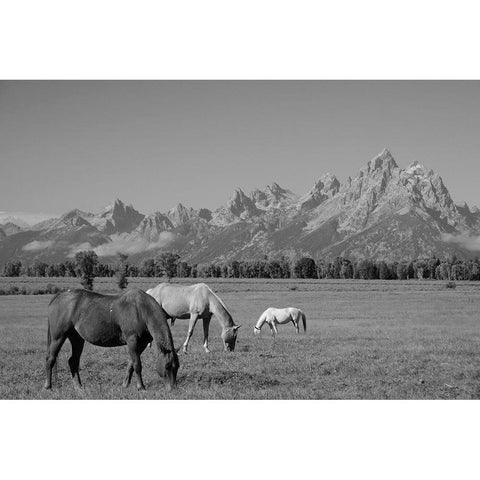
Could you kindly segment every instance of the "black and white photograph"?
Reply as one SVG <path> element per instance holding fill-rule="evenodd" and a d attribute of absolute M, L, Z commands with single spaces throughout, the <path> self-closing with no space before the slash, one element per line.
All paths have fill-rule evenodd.
<path fill-rule="evenodd" d="M 1 111 L 0 154 L 3 159 L 0 257 L 1 331 L 6 356 L 0 388 L 1 398 L 67 398 L 307 399 L 480 399 L 479 327 L 480 277 L 479 143 L 480 119 L 480 81 L 389 81 L 8 81 L 0 83 Z"/>
<path fill-rule="evenodd" d="M 462 6 L 407 1 L 395 6 L 372 0 L 331 5 L 326 2 L 190 2 L 87 2 L 80 7 L 55 1 L 4 7 L 0 72 L 0 419 L 6 478 L 83 478 L 87 475 L 128 479 L 154 475 L 243 479 L 251 477 L 284 478 L 468 478 L 473 474 L 480 393 L 480 74 L 475 58 L 478 33 L 475 10 L 461 0 Z"/>

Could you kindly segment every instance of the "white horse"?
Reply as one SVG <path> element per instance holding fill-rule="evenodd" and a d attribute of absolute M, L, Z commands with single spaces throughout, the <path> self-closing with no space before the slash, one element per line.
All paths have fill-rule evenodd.
<path fill-rule="evenodd" d="M 271 330 L 273 337 L 278 333 L 276 325 L 282 324 L 286 324 L 290 322 L 294 324 L 297 334 L 299 333 L 299 324 L 301 319 L 303 324 L 304 332 L 306 332 L 306 316 L 301 309 L 291 307 L 280 309 L 270 307 L 262 313 L 254 327 L 254 334 L 260 334 L 262 326 L 267 323 Z"/>
<path fill-rule="evenodd" d="M 151 289 L 150 288 L 146 293 L 153 297 L 161 306 L 171 321 L 172 327 L 176 318 L 185 319 L 190 318 L 187 336 L 183 346 L 184 353 L 187 353 L 189 341 L 193 333 L 194 328 L 198 319 L 203 319 L 204 339 L 204 350 L 209 354 L 208 342 L 209 326 L 212 316 L 216 318 L 222 329 L 221 337 L 223 342 L 225 351 L 234 351 L 238 330 L 241 326 L 235 324 L 231 315 L 224 303 L 207 285 L 203 283 L 195 284 L 190 286 L 174 285 L 167 283 L 162 283 Z"/>

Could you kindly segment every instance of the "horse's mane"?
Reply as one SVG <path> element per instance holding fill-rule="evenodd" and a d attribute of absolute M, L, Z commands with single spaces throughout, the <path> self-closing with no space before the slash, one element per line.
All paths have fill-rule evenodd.
<path fill-rule="evenodd" d="M 50 306 L 57 298 L 61 293 L 64 293 L 62 292 L 58 292 L 58 293 L 54 295 L 54 296 L 50 301 L 48 305 Z"/>
<path fill-rule="evenodd" d="M 226 306 L 224 302 L 221 300 L 219 296 L 215 294 L 209 286 L 205 284 L 207 288 L 210 292 L 218 301 L 228 314 L 233 320 L 233 318 L 229 310 Z"/>

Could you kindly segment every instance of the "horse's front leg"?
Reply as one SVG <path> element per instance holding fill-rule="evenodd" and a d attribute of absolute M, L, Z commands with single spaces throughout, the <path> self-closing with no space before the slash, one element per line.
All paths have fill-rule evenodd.
<path fill-rule="evenodd" d="M 137 383 L 137 390 L 145 390 L 145 388 L 142 377 L 142 366 L 140 356 L 146 346 L 146 344 L 142 349 L 142 345 L 140 345 L 136 337 L 130 337 L 127 341 L 128 348 L 131 360 L 132 365 L 136 375 Z"/>
<path fill-rule="evenodd" d="M 191 314 L 190 318 L 188 331 L 186 339 L 183 345 L 183 351 L 184 353 L 188 353 L 188 347 L 189 341 L 192 335 L 198 318 L 198 314 Z"/>
<path fill-rule="evenodd" d="M 208 347 L 209 327 L 211 317 L 207 317 L 203 319 L 204 341 L 204 343 L 203 345 L 206 353 L 210 353 L 210 351 Z"/>
<path fill-rule="evenodd" d="M 272 335 L 274 341 L 275 341 L 275 337 L 278 332 L 278 331 L 274 322 L 272 322 L 268 324 L 270 328 Z"/>
<path fill-rule="evenodd" d="M 130 360 L 127 367 L 126 374 L 124 380 L 122 384 L 123 387 L 126 388 L 130 385 L 131 379 L 132 378 L 134 369 L 132 360 Z M 151 346 L 151 341 L 149 345 Z"/>

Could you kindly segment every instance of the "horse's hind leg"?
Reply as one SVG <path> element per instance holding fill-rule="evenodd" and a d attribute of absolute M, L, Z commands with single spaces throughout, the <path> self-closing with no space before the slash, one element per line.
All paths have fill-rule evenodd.
<path fill-rule="evenodd" d="M 296 321 L 292 319 L 292 323 L 294 324 L 295 328 L 297 334 L 299 334 L 299 327 L 298 320 Z"/>
<path fill-rule="evenodd" d="M 203 319 L 204 341 L 204 346 L 203 344 L 206 353 L 210 353 L 210 351 L 208 347 L 209 327 L 211 317 L 207 317 Z"/>
<path fill-rule="evenodd" d="M 127 341 L 127 343 L 133 369 L 135 371 L 137 380 L 137 389 L 141 390 L 145 390 L 145 388 L 142 377 L 142 366 L 140 356 L 143 351 L 146 347 L 147 343 L 141 345 L 136 337 L 130 337 Z M 129 367 L 127 367 L 127 374 L 129 374 Z M 129 379 L 131 379 L 131 374 Z M 126 387 L 129 383 L 128 381 Z M 127 378 L 124 379 L 127 380 Z"/>
<path fill-rule="evenodd" d="M 183 345 L 183 353 L 187 353 L 189 341 L 192 335 L 198 318 L 198 314 L 191 314 L 189 323 L 188 334 L 187 332 L 187 337 Z"/>
<path fill-rule="evenodd" d="M 61 337 L 56 338 L 52 338 L 49 344 L 48 349 L 46 360 L 46 380 L 44 386 L 45 389 L 51 389 L 52 385 L 52 370 L 57 358 L 59 352 L 62 346 L 66 339 L 66 335 L 62 335 Z"/>
<path fill-rule="evenodd" d="M 72 348 L 72 352 L 71 356 L 68 361 L 70 368 L 75 389 L 78 389 L 82 387 L 80 378 L 79 373 L 79 367 L 80 359 L 83 349 L 85 341 L 75 330 L 71 331 L 68 336 Z"/>

